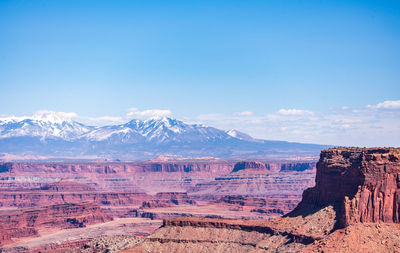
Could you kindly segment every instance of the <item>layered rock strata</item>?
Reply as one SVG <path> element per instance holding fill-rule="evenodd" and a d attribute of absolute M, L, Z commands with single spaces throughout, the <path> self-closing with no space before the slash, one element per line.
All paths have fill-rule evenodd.
<path fill-rule="evenodd" d="M 112 220 L 112 218 L 104 213 L 99 206 L 92 203 L 84 203 L 80 204 L 61 204 L 44 207 L 20 209 L 19 210 L 3 211 L 0 212 L 0 223 L 1 239 L 0 244 L 9 243 L 12 239 L 17 238 L 37 235 L 39 230 L 49 230 L 82 227 L 91 224 L 99 223 Z"/>
<path fill-rule="evenodd" d="M 399 201 L 400 175 L 400 149 L 390 148 L 334 148 L 322 151 L 317 167 L 316 185 L 304 192 L 302 201 L 293 211 L 286 215 L 272 220 L 255 221 L 189 218 L 171 219 L 165 220 L 163 226 L 149 237 L 141 244 L 125 252 L 153 251 L 164 252 L 172 251 L 177 252 L 199 251 L 204 252 L 338 252 L 397 252 L 400 247 Z"/>
<path fill-rule="evenodd" d="M 6 163 L 1 164 L 0 181 L 0 207 L 17 207 L 22 208 L 67 203 L 79 203 L 83 201 L 88 201 L 97 203 L 105 210 L 116 217 L 133 217 L 134 213 L 141 213 L 145 209 L 173 207 L 179 205 L 193 205 L 197 202 L 201 205 L 213 204 L 215 200 L 228 195 L 242 196 L 248 198 L 256 197 L 265 199 L 265 205 L 255 207 L 252 214 L 245 207 L 246 216 L 253 216 L 259 218 L 276 216 L 289 211 L 301 200 L 301 191 L 314 184 L 314 161 L 241 161 L 214 159 L 200 159 L 156 160 L 140 162 L 108 162 L 104 161 L 82 162 L 28 162 Z M 188 197 L 161 196 L 158 192 L 188 192 Z M 186 216 L 191 214 L 183 210 L 172 211 L 176 217 L 182 212 Z M 231 205 L 228 210 L 239 210 L 243 207 Z M 305 171 L 297 171 L 297 163 Z M 280 206 L 276 204 L 282 200 L 285 204 Z M 221 206 L 221 215 L 223 215 L 225 206 Z M 243 216 L 242 212 L 237 217 Z M 142 210 L 138 210 L 142 206 Z"/>
<path fill-rule="evenodd" d="M 338 225 L 342 227 L 359 222 L 391 222 L 400 223 L 400 149 L 390 148 L 337 148 L 322 151 L 317 167 L 316 182 L 316 186 L 304 192 L 302 202 L 299 206 L 309 205 L 322 206 L 333 203 L 338 203 L 340 208 L 339 223 Z"/>

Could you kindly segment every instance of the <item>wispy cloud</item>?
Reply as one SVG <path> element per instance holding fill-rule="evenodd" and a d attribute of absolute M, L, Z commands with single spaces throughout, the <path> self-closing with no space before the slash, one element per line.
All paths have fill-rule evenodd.
<path fill-rule="evenodd" d="M 142 119 L 146 119 L 156 117 L 168 117 L 172 116 L 172 112 L 168 109 L 154 109 L 142 110 L 142 111 L 137 108 L 129 108 L 126 116 L 129 118 Z"/>
<path fill-rule="evenodd" d="M 400 109 L 400 100 L 389 100 L 382 102 L 375 105 L 368 105 L 367 108 L 385 109 Z"/>
<path fill-rule="evenodd" d="M 323 112 L 313 112 L 308 110 L 298 109 L 281 109 L 274 113 L 259 115 L 254 113 L 250 115 L 242 115 L 238 113 L 234 113 L 230 115 L 218 114 L 210 114 L 200 115 L 196 118 L 202 122 L 219 128 L 228 129 L 234 128 L 249 134 L 256 138 L 327 144 L 336 145 L 359 146 L 399 146 L 400 142 L 400 110 L 392 110 L 397 108 L 397 101 L 385 101 L 374 106 L 367 106 L 363 108 L 351 108 L 347 106 Z"/>
<path fill-rule="evenodd" d="M 234 113 L 234 115 L 241 116 L 250 116 L 254 115 L 254 113 L 250 111 L 241 111 L 243 112 L 238 112 Z"/>
<path fill-rule="evenodd" d="M 276 113 L 278 114 L 287 116 L 291 116 L 306 115 L 311 115 L 314 113 L 312 112 L 307 110 L 295 109 L 281 109 Z"/>

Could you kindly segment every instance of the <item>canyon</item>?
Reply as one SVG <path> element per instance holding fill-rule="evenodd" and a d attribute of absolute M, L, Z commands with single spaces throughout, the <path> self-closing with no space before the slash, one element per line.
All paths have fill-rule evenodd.
<path fill-rule="evenodd" d="M 100 223 L 112 220 L 112 218 L 107 215 L 101 210 L 99 206 L 92 203 L 85 202 L 80 204 L 61 204 L 42 207 L 21 209 L 9 211 L 0 211 L 0 228 L 1 236 L 0 245 L 12 241 L 13 238 L 17 238 L 33 236 L 37 236 L 40 230 L 53 231 L 61 229 L 80 227 L 85 227 L 86 225 Z"/>
<path fill-rule="evenodd" d="M 151 160 L 136 162 L 104 161 L 28 162 L 6 162 L 0 164 L 0 213 L 15 217 L 15 228 L 8 225 L 9 220 L 3 220 L 3 227 L 21 232 L 4 234 L 0 241 L 4 246 L 3 252 L 26 251 L 40 249 L 52 250 L 73 245 L 77 246 L 100 235 L 107 235 L 109 239 L 116 235 L 126 238 L 134 236 L 147 236 L 161 225 L 163 219 L 184 217 L 245 219 L 260 220 L 279 216 L 292 210 L 301 201 L 301 194 L 304 189 L 314 185 L 316 158 L 269 160 L 227 160 L 215 158 L 183 159 L 164 157 L 158 157 Z M 43 232 L 42 223 L 32 223 L 29 233 L 22 231 L 18 224 L 33 218 L 15 213 L 40 213 L 35 216 L 46 215 L 48 209 L 59 207 L 61 212 L 70 215 L 53 227 L 61 231 L 53 236 Z M 79 211 L 73 212 L 69 205 L 90 205 L 94 213 L 103 219 L 95 219 L 83 218 Z M 78 224 L 75 228 L 70 222 Z M 73 234 L 71 229 L 78 229 Z M 109 231 L 120 231 L 115 234 Z M 93 236 L 87 238 L 88 233 Z"/>
<path fill-rule="evenodd" d="M 209 160 L 208 165 L 193 165 L 194 160 L 171 160 L 167 159 L 143 162 L 143 167 L 124 164 L 115 165 L 96 163 L 89 166 L 79 165 L 80 171 L 84 168 L 86 179 L 79 177 L 74 178 L 70 165 L 60 164 L 69 174 L 69 179 L 47 182 L 11 179 L 13 188 L 1 191 L 2 212 L 21 213 L 32 208 L 47 209 L 52 201 L 73 201 L 88 199 L 98 218 L 84 219 L 93 223 L 76 227 L 82 220 L 71 224 L 54 221 L 55 225 L 63 229 L 58 236 L 39 234 L 42 226 L 38 221 L 36 238 L 31 236 L 29 241 L 19 238 L 3 238 L 4 252 L 27 252 L 39 249 L 45 252 L 240 252 L 396 252 L 400 247 L 399 195 L 400 191 L 400 148 L 332 148 L 322 151 L 319 160 L 262 161 L 258 160 Z M 112 181 L 108 186 L 109 170 L 114 175 L 128 172 L 135 168 L 133 175 L 145 171 L 157 182 L 165 181 L 157 188 L 165 190 L 155 193 L 148 186 L 137 183 L 125 192 L 112 192 L 105 189 L 124 189 L 125 181 Z M 31 163 L 6 164 L 10 178 L 34 173 L 35 166 Z M 59 175 L 53 165 L 46 165 L 48 180 L 53 173 Z M 28 201 L 30 194 L 39 194 L 43 201 Z M 129 178 L 133 182 L 146 176 Z M 47 207 L 37 207 L 39 202 L 45 203 Z M 12 201 L 17 196 L 26 196 L 17 201 Z M 57 203 L 56 205 L 76 205 L 72 203 Z M 148 179 L 144 181 L 152 185 L 157 184 Z M 63 239 L 68 234 L 72 240 Z M 180 191 L 167 191 L 171 189 L 180 189 Z M 49 240 L 58 243 L 49 244 Z M 88 237 L 82 234 L 93 234 Z"/>
<path fill-rule="evenodd" d="M 162 226 L 142 242 L 135 246 L 121 252 L 188 252 L 192 251 L 201 252 L 397 252 L 400 247 L 400 222 L 398 218 L 398 196 L 400 185 L 398 180 L 400 173 L 400 149 L 390 148 L 335 148 L 322 151 L 317 167 L 316 185 L 304 191 L 302 200 L 294 210 L 283 216 L 270 220 L 253 220 L 249 221 L 224 219 L 189 218 L 165 219 Z"/>

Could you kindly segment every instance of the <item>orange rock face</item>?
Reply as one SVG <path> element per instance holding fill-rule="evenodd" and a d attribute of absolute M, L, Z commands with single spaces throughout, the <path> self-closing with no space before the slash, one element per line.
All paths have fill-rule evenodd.
<path fill-rule="evenodd" d="M 340 225 L 345 226 L 359 222 L 377 222 L 379 221 L 400 223 L 400 149 L 390 148 L 335 148 L 322 151 L 320 159 L 317 165 L 316 186 L 304 192 L 302 204 L 312 204 L 322 206 L 327 204 L 336 202 L 341 205 Z"/>

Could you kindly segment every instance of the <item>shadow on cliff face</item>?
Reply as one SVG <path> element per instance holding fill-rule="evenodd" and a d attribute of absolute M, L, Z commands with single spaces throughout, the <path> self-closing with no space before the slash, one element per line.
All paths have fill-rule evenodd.
<path fill-rule="evenodd" d="M 319 213 L 323 213 L 325 211 L 323 210 L 332 209 L 334 213 L 333 222 L 331 217 L 326 217 L 322 214 L 321 224 L 322 223 L 331 222 L 326 219 L 330 219 L 334 224 L 333 228 L 327 233 L 331 233 L 337 229 L 343 228 L 343 223 L 341 217 L 343 212 L 342 207 L 343 209 L 343 204 L 339 202 L 334 202 L 329 204 L 321 206 L 318 206 L 314 204 L 305 203 L 301 203 L 292 211 L 283 216 L 284 217 L 292 218 L 299 217 L 305 218 Z M 313 224 L 317 226 L 320 224 Z"/>
<path fill-rule="evenodd" d="M 0 164 L 0 173 L 7 172 L 11 172 L 12 168 L 12 164 L 10 163 L 3 163 L 5 164 Z"/>
<path fill-rule="evenodd" d="M 352 200 L 357 193 L 359 186 L 364 184 L 365 180 L 365 176 L 362 170 L 362 163 L 365 154 L 361 152 L 342 151 L 339 156 L 333 149 L 321 151 L 320 159 L 317 164 L 316 184 L 314 187 L 306 189 L 303 193 L 302 200 L 294 210 L 283 217 L 296 217 L 300 216 L 304 218 L 317 213 L 326 208 L 331 206 L 335 213 L 335 224 L 330 233 L 337 229 L 345 227 L 345 213 L 344 206 L 345 196 Z"/>
<path fill-rule="evenodd" d="M 334 224 L 335 224 L 329 233 L 331 233 L 337 229 L 345 228 L 345 213 L 344 206 L 345 196 L 351 199 L 356 196 L 357 190 L 342 196 L 337 201 L 333 201 L 328 203 L 320 203 L 317 201 L 318 197 L 318 193 L 316 187 L 306 189 L 303 193 L 303 199 L 294 210 L 284 215 L 283 217 L 287 217 L 292 218 L 301 216 L 303 218 L 314 215 L 321 212 L 329 207 L 335 212 L 334 219 Z M 321 220 L 322 224 L 327 221 Z"/>

